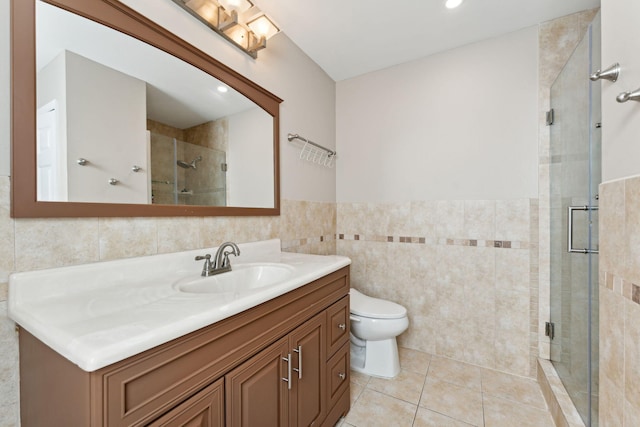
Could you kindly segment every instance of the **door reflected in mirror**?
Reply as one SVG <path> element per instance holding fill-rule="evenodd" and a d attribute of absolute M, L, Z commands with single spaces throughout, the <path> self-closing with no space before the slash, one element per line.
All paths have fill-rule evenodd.
<path fill-rule="evenodd" d="M 255 208 L 275 208 L 274 117 L 242 94 L 202 70 L 151 45 L 102 25 L 41 1 L 36 1 L 36 123 L 37 201 L 246 207 Z"/>

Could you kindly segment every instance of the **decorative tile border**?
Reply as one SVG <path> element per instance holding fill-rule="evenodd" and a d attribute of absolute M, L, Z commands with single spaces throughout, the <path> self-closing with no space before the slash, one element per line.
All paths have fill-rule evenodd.
<path fill-rule="evenodd" d="M 432 238 L 409 236 L 385 236 L 375 235 L 367 236 L 360 234 L 348 234 L 341 233 L 320 236 L 286 240 L 282 240 L 282 248 L 288 248 L 302 246 L 312 243 L 318 243 L 338 240 L 372 242 L 395 243 L 423 244 L 457 246 L 482 247 L 489 247 L 507 249 L 529 249 L 533 246 L 528 242 L 501 240 L 465 239 L 443 238 L 438 239 Z"/>
<path fill-rule="evenodd" d="M 608 272 L 604 272 L 604 283 L 600 283 L 600 285 L 605 287 L 612 291 L 637 304 L 640 304 L 640 286 L 631 282 L 627 281 L 620 277 Z"/>
<path fill-rule="evenodd" d="M 438 239 L 434 238 L 407 236 L 385 236 L 375 235 L 367 236 L 359 234 L 345 234 L 341 233 L 336 235 L 336 240 L 365 241 L 374 242 L 401 243 L 441 245 L 458 246 L 483 247 L 488 247 L 510 249 L 529 249 L 531 245 L 527 242 L 518 241 L 498 240 L 468 239 L 442 238 Z"/>
<path fill-rule="evenodd" d="M 308 244 L 328 242 L 336 241 L 336 234 L 329 234 L 320 236 L 301 238 L 297 239 L 283 240 L 281 242 L 281 246 L 283 250 L 307 245 Z"/>

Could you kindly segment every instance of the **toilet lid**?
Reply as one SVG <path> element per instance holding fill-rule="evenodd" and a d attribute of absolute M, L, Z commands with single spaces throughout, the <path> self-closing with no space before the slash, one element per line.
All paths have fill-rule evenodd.
<path fill-rule="evenodd" d="M 368 296 L 361 293 L 355 289 L 351 288 L 350 291 L 350 312 L 353 314 L 365 317 L 374 318 L 393 319 L 391 318 L 401 318 L 406 316 L 407 312 L 406 308 L 393 302 Z"/>

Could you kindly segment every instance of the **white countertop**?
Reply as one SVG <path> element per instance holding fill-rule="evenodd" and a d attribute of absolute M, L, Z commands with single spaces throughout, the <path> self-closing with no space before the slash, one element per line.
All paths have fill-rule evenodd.
<path fill-rule="evenodd" d="M 182 293 L 175 284 L 186 277 L 199 278 L 203 261 L 193 261 L 196 255 L 215 254 L 216 248 L 134 258 L 12 274 L 9 279 L 8 316 L 40 340 L 85 371 L 91 372 L 179 337 L 248 309 L 304 285 L 350 264 L 350 259 L 342 256 L 322 256 L 281 252 L 279 239 L 238 245 L 241 251 L 240 257 L 231 257 L 232 266 L 247 263 L 281 263 L 291 267 L 293 274 L 282 282 L 246 293 L 232 294 Z"/>

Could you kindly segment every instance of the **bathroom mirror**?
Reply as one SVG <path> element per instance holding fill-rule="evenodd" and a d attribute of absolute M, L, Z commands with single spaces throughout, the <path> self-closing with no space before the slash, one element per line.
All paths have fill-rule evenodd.
<path fill-rule="evenodd" d="M 12 122 L 12 216 L 16 217 L 278 215 L 279 211 L 278 124 L 280 99 L 147 19 L 116 0 L 13 0 L 12 5 Z"/>

